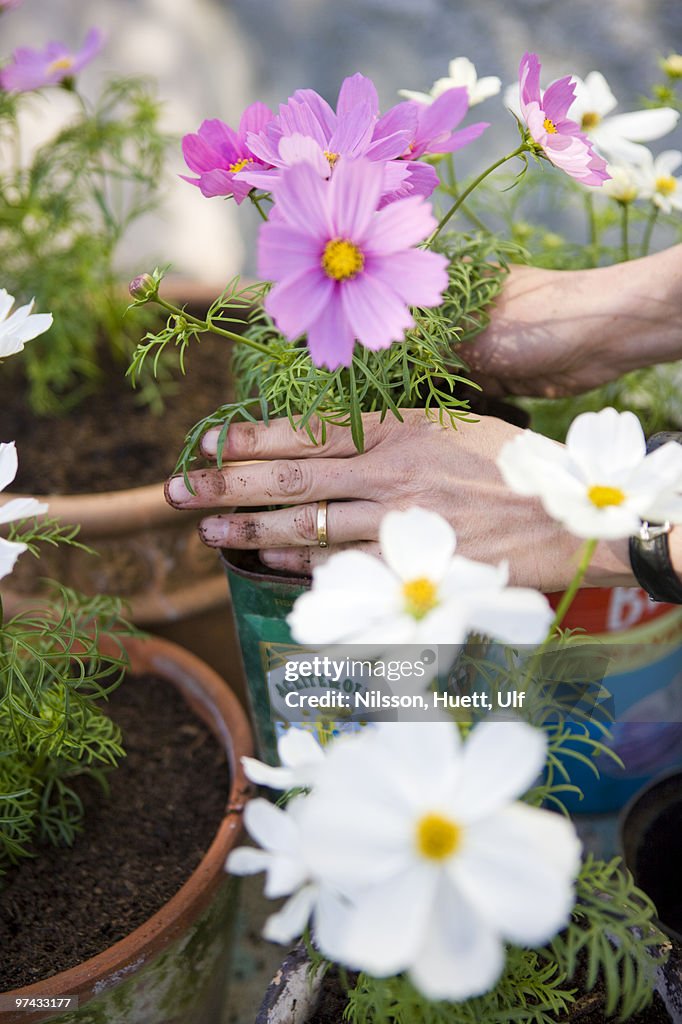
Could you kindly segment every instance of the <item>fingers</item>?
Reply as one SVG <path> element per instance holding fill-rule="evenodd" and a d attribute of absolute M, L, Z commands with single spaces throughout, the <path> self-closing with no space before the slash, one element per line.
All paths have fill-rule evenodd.
<path fill-rule="evenodd" d="M 269 549 L 260 551 L 260 559 L 267 566 L 276 570 L 289 572 L 295 575 L 310 575 L 315 568 L 325 562 L 337 552 L 350 548 L 379 557 L 380 551 L 379 544 L 375 542 L 334 545 L 325 550 L 318 547 Z"/>
<path fill-rule="evenodd" d="M 172 506 L 182 509 L 223 508 L 231 506 L 258 506 L 280 504 L 296 504 L 327 499 L 341 499 L 358 498 L 371 492 L 365 458 L 361 456 L 351 459 L 280 460 L 225 466 L 221 469 L 200 470 L 188 474 L 194 495 L 188 490 L 181 475 L 167 480 L 165 489 L 166 499 Z"/>
<path fill-rule="evenodd" d="M 309 422 L 314 441 L 305 429 L 293 429 L 287 418 L 272 420 L 269 424 L 236 422 L 229 426 L 222 457 L 223 462 L 254 459 L 303 458 L 330 456 L 338 458 L 351 457 L 357 454 L 351 435 L 350 428 L 322 423 L 317 417 Z M 366 450 L 372 448 L 381 434 L 379 413 L 365 417 L 364 421 Z M 220 428 L 211 428 L 202 438 L 201 451 L 208 458 L 216 458 Z"/>
<path fill-rule="evenodd" d="M 203 519 L 199 527 L 200 536 L 206 545 L 221 548 L 255 549 L 318 545 L 317 519 L 318 502 L 269 512 L 244 513 L 214 516 Z M 378 536 L 379 525 L 384 512 L 379 504 L 369 501 L 337 502 L 329 502 L 327 509 L 327 531 L 330 541 L 335 544 L 374 539 Z"/>

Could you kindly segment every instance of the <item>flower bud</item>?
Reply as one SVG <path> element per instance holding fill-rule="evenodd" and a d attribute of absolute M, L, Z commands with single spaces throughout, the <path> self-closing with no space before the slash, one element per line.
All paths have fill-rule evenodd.
<path fill-rule="evenodd" d="M 129 284 L 129 293 L 136 301 L 145 302 L 155 298 L 158 292 L 158 282 L 148 273 L 144 273 L 135 277 Z"/>
<path fill-rule="evenodd" d="M 666 58 L 661 61 L 661 68 L 668 77 L 676 79 L 678 78 L 682 78 L 682 54 L 671 54 Z"/>

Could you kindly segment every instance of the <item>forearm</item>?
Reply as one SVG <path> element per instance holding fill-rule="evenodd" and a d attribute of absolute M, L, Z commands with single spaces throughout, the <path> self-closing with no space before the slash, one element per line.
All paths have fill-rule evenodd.
<path fill-rule="evenodd" d="M 499 393 L 544 395 L 550 397 L 576 393 L 596 387 L 633 369 L 682 358 L 682 244 L 649 257 L 609 267 L 575 271 L 552 271 L 531 267 L 514 266 L 491 314 L 490 326 L 462 353 L 477 376 Z"/>

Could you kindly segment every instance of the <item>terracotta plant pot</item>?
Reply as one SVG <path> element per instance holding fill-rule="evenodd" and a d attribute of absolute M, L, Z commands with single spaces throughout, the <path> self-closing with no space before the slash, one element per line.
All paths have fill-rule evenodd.
<path fill-rule="evenodd" d="M 107 593 L 122 597 L 129 603 L 131 620 L 142 626 L 174 621 L 209 609 L 227 601 L 225 581 L 216 556 L 200 542 L 196 529 L 200 516 L 180 515 L 168 506 L 163 496 L 163 483 L 120 491 L 82 495 L 49 496 L 49 513 L 65 524 L 80 525 L 79 541 L 96 550 L 99 558 L 76 548 L 43 546 L 39 562 L 26 555 L 17 562 L 14 572 L 2 582 L 2 595 L 7 614 L 11 615 L 34 606 L 44 598 L 44 578 L 59 579 L 62 584 L 88 594 Z"/>
<path fill-rule="evenodd" d="M 231 952 L 238 881 L 224 872 L 225 858 L 241 836 L 243 808 L 251 790 L 242 770 L 240 758 L 253 750 L 249 725 L 237 699 L 222 679 L 198 658 L 173 643 L 155 638 L 126 640 L 133 675 L 151 674 L 165 680 L 179 691 L 193 713 L 207 725 L 225 749 L 230 771 L 231 787 L 222 823 L 204 858 L 182 887 L 157 913 L 121 941 L 75 967 L 40 982 L 2 995 L 2 1024 L 37 1024 L 54 1020 L 55 1024 L 220 1024 Z M 30 1013 L 8 1009 L 16 998 L 36 999 L 77 995 L 80 1008 L 55 1015 L 51 1010 Z"/>
<path fill-rule="evenodd" d="M 27 557 L 20 559 L 13 573 L 2 582 L 2 595 L 6 613 L 12 615 L 45 599 L 44 578 L 52 578 L 87 594 L 108 593 L 124 598 L 130 606 L 130 616 L 135 623 L 144 627 L 172 622 L 228 603 L 228 593 L 218 560 L 199 540 L 195 529 L 201 515 L 179 514 L 166 504 L 163 493 L 163 480 L 160 472 L 158 483 L 121 490 L 84 494 L 50 494 L 45 496 L 49 504 L 49 514 L 60 519 L 62 523 L 81 526 L 79 540 L 97 550 L 98 558 L 74 548 L 43 546 L 40 561 Z M 207 308 L 221 289 L 184 282 L 170 282 L 164 289 L 165 295 L 174 302 L 199 312 Z M 25 495 L 3 493 L 0 502 Z"/>

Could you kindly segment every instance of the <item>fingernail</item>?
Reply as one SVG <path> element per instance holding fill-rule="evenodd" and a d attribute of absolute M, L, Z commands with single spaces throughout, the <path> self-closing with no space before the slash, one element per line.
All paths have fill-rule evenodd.
<path fill-rule="evenodd" d="M 202 520 L 199 525 L 199 532 L 202 540 L 207 544 L 213 546 L 222 546 L 226 543 L 227 537 L 227 527 L 224 521 L 217 517 L 213 517 Z"/>
<path fill-rule="evenodd" d="M 170 504 L 182 504 L 192 497 L 185 484 L 183 476 L 179 475 L 169 479 L 166 483 L 166 497 Z"/>
<path fill-rule="evenodd" d="M 220 428 L 212 428 L 203 435 L 201 442 L 201 449 L 203 453 L 208 456 L 213 456 L 217 454 L 218 440 L 220 433 Z"/>
<path fill-rule="evenodd" d="M 259 558 L 264 564 L 272 568 L 279 569 L 286 567 L 287 554 L 281 552 L 264 550 L 259 552 Z"/>

